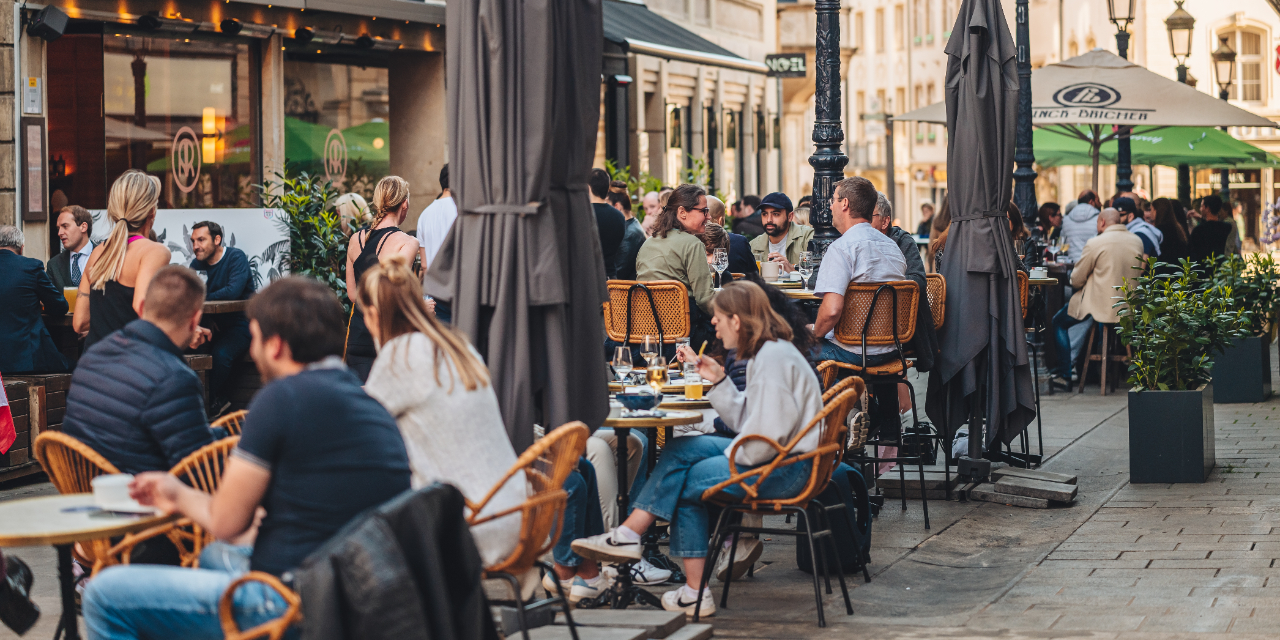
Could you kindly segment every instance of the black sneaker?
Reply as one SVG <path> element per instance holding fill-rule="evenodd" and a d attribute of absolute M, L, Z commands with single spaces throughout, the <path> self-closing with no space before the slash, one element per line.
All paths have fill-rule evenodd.
<path fill-rule="evenodd" d="M 11 555 L 0 560 L 4 567 L 4 575 L 0 582 L 0 621 L 20 636 L 24 634 L 33 626 L 40 616 L 40 608 L 30 600 L 29 594 L 33 579 L 32 573 L 27 565 L 21 560 Z"/>

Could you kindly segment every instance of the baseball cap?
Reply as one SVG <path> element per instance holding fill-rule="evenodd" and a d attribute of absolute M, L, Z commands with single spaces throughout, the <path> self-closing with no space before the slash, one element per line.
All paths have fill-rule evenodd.
<path fill-rule="evenodd" d="M 781 192 L 774 192 L 765 196 L 761 201 L 759 208 L 763 208 L 767 207 L 771 208 L 780 209 L 789 212 L 793 211 L 793 207 L 792 202 L 787 195 Z"/>
<path fill-rule="evenodd" d="M 1136 204 L 1133 199 L 1126 197 L 1118 197 L 1113 199 L 1111 206 L 1116 209 L 1122 212 L 1134 215 L 1139 215 L 1139 214 Z"/>

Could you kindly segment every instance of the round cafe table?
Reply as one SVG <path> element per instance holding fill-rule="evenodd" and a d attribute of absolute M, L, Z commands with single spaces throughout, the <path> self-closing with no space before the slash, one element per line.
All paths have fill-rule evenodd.
<path fill-rule="evenodd" d="M 822 298 L 815 294 L 814 291 L 806 289 L 787 289 L 782 291 L 788 298 L 799 300 L 821 300 Z"/>
<path fill-rule="evenodd" d="M 616 437 L 617 475 L 619 518 L 624 520 L 629 512 L 628 454 L 630 430 L 634 428 L 643 429 L 664 429 L 668 443 L 673 436 L 672 429 L 677 426 L 696 424 L 704 419 L 699 411 L 664 410 L 666 415 L 659 417 L 639 417 L 631 418 L 621 417 L 621 413 L 609 416 L 601 426 L 613 429 Z M 623 609 L 633 602 L 662 608 L 662 603 L 657 597 L 632 584 L 630 571 L 625 568 L 619 570 L 617 580 L 609 595 L 610 606 L 615 609 Z M 661 558 L 658 548 L 656 534 L 652 530 L 644 534 L 644 557 Z M 656 438 L 650 438 L 649 463 L 656 460 Z"/>
<path fill-rule="evenodd" d="M 62 612 L 55 638 L 60 634 L 67 640 L 79 640 L 75 597 L 75 585 L 72 573 L 72 545 L 77 542 L 122 536 L 173 520 L 177 516 L 141 515 L 128 515 L 102 511 L 95 506 L 92 493 L 38 497 L 0 502 L 0 547 L 15 547 L 53 545 L 57 552 L 62 604 Z"/>

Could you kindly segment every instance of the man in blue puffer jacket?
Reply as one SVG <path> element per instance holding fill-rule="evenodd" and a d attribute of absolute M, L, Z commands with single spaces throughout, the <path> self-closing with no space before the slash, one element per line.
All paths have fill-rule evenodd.
<path fill-rule="evenodd" d="M 139 318 L 94 345 L 83 354 L 71 380 L 62 431 L 91 447 L 124 473 L 136 474 L 146 471 L 167 471 L 191 452 L 213 441 L 204 407 L 203 391 L 199 379 L 182 358 L 184 348 L 198 346 L 209 334 L 199 326 L 206 287 L 192 269 L 172 264 L 159 270 L 150 282 Z"/>

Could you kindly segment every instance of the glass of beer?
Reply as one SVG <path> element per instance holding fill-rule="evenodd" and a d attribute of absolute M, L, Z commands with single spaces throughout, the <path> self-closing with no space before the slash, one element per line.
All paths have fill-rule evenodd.
<path fill-rule="evenodd" d="M 71 314 L 74 312 L 78 293 L 78 287 L 64 287 L 64 296 L 68 304 L 68 310 Z"/>
<path fill-rule="evenodd" d="M 685 385 L 685 398 L 691 400 L 702 399 L 703 386 L 701 378 L 698 372 L 696 363 L 684 363 L 684 369 L 683 374 Z"/>
<path fill-rule="evenodd" d="M 663 356 L 655 355 L 650 361 L 647 371 L 647 382 L 653 389 L 655 393 L 661 393 L 663 388 L 668 382 L 667 362 Z"/>

